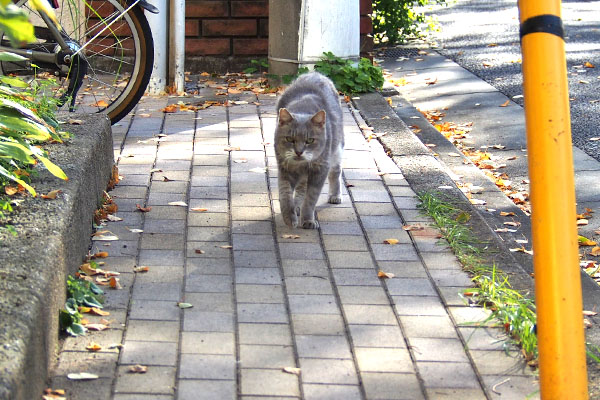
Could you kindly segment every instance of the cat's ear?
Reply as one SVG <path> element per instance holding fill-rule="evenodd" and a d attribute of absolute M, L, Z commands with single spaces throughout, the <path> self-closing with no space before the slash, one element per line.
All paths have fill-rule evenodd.
<path fill-rule="evenodd" d="M 288 124 L 293 120 L 293 116 L 291 114 L 288 110 L 284 108 L 280 108 L 279 111 L 279 124 L 280 126 Z"/>
<path fill-rule="evenodd" d="M 315 125 L 321 128 L 325 125 L 326 119 L 326 111 L 322 110 L 318 112 L 311 118 L 311 122 Z"/>

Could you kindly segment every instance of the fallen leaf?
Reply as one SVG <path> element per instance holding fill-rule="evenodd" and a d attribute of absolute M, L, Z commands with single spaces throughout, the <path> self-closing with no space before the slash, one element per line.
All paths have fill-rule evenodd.
<path fill-rule="evenodd" d="M 110 312 L 106 311 L 103 310 L 96 307 L 90 307 L 89 309 L 89 313 L 92 314 L 100 316 L 106 316 L 110 315 Z"/>
<path fill-rule="evenodd" d="M 506 107 L 510 104 L 510 100 L 506 100 L 505 102 L 500 105 L 500 107 Z"/>
<path fill-rule="evenodd" d="M 135 233 L 143 233 L 144 231 L 142 229 L 132 228 L 127 228 L 130 232 Z"/>
<path fill-rule="evenodd" d="M 396 276 L 395 275 L 395 274 L 387 272 L 385 272 L 381 270 L 379 270 L 377 275 L 378 275 L 379 278 L 390 279 Z"/>
<path fill-rule="evenodd" d="M 70 124 L 75 125 L 80 125 L 84 124 L 84 121 L 80 119 L 76 119 L 70 118 L 66 121 Z"/>
<path fill-rule="evenodd" d="M 589 221 L 586 219 L 578 219 L 576 224 L 578 225 L 576 226 L 584 226 L 588 225 Z"/>
<path fill-rule="evenodd" d="M 178 302 L 177 305 L 180 309 L 185 309 L 192 308 L 193 306 L 192 304 L 183 302 Z"/>
<path fill-rule="evenodd" d="M 583 313 L 584 316 L 594 316 L 598 314 L 597 312 L 593 311 L 584 310 Z"/>
<path fill-rule="evenodd" d="M 494 230 L 494 232 L 503 233 L 516 233 L 517 231 L 517 230 L 506 228 L 498 228 Z"/>
<path fill-rule="evenodd" d="M 122 289 L 122 287 L 119 281 L 119 279 L 113 276 L 113 277 L 110 278 L 109 285 L 112 289 L 116 289 L 117 290 Z"/>
<path fill-rule="evenodd" d="M 18 193 L 18 188 L 13 186 L 5 186 L 4 191 L 5 189 L 5 193 L 9 196 L 11 196 L 17 193 Z"/>
<path fill-rule="evenodd" d="M 128 371 L 131 373 L 146 373 L 149 367 L 138 364 L 135 365 L 130 367 Z"/>
<path fill-rule="evenodd" d="M 104 100 L 100 100 L 93 104 L 92 105 L 92 106 L 99 107 L 108 107 L 109 104 L 105 101 Z"/>
<path fill-rule="evenodd" d="M 589 68 L 595 68 L 595 65 L 589 62 L 585 62 L 584 65 L 584 67 Z"/>
<path fill-rule="evenodd" d="M 85 372 L 81 372 L 79 373 L 71 373 L 67 375 L 67 378 L 71 380 L 92 380 L 97 379 L 100 377 L 98 375 L 90 373 Z"/>
<path fill-rule="evenodd" d="M 579 235 L 578 237 L 578 241 L 579 245 L 584 246 L 596 246 L 597 243 L 583 236 Z"/>
<path fill-rule="evenodd" d="M 412 224 L 414 225 L 406 225 L 402 226 L 403 230 L 408 231 L 424 230 L 424 226 L 416 224 Z"/>
<path fill-rule="evenodd" d="M 120 239 L 115 235 L 96 235 L 98 236 L 93 236 L 92 239 L 94 241 L 115 241 Z"/>
<path fill-rule="evenodd" d="M 234 161 L 234 163 L 245 163 L 249 162 L 245 159 L 237 159 L 232 161 Z"/>
<path fill-rule="evenodd" d="M 239 151 L 240 149 L 240 147 L 234 146 L 227 146 L 229 147 L 225 147 L 224 150 L 225 151 L 229 152 L 234 151 Z"/>
<path fill-rule="evenodd" d="M 105 330 L 109 328 L 109 326 L 101 323 L 95 323 L 91 324 L 86 324 L 85 326 L 88 330 L 93 331 L 101 331 Z"/>
<path fill-rule="evenodd" d="M 514 216 L 517 215 L 513 212 L 507 212 L 501 211 L 500 214 L 500 216 Z"/>
<path fill-rule="evenodd" d="M 519 227 L 521 224 L 520 222 L 516 221 L 506 221 L 508 222 L 504 222 L 503 224 L 509 226 L 515 227 Z"/>
<path fill-rule="evenodd" d="M 301 370 L 300 368 L 292 367 L 285 367 L 281 369 L 283 372 L 299 376 L 301 372 Z"/>
<path fill-rule="evenodd" d="M 48 389 L 44 389 L 44 393 L 42 396 L 42 400 L 68 400 L 65 396 L 65 390 L 61 389 L 56 389 L 46 388 Z"/>
<path fill-rule="evenodd" d="M 218 247 L 221 247 L 219 248 L 226 249 L 231 249 L 234 247 L 230 245 L 223 245 Z"/>
<path fill-rule="evenodd" d="M 169 202 L 168 205 L 174 206 L 178 206 L 187 207 L 188 204 L 183 201 L 176 201 L 172 202 Z"/>
<path fill-rule="evenodd" d="M 162 182 L 163 180 L 163 182 L 167 182 L 174 181 L 166 176 L 163 176 Z"/>
<path fill-rule="evenodd" d="M 150 268 L 147 266 L 138 266 L 133 268 L 134 272 L 142 273 L 144 272 L 148 272 Z"/>
<path fill-rule="evenodd" d="M 94 342 L 93 342 L 86 346 L 87 351 L 96 352 L 101 350 L 102 348 L 100 345 Z"/>
<path fill-rule="evenodd" d="M 191 208 L 190 210 L 196 212 L 205 212 L 209 210 L 207 208 L 193 207 L 195 208 Z"/>
<path fill-rule="evenodd" d="M 195 254 L 205 254 L 205 251 L 200 249 L 196 249 L 195 252 Z"/>
<path fill-rule="evenodd" d="M 46 200 L 52 200 L 56 199 L 59 193 L 61 193 L 61 190 L 54 190 L 46 194 L 42 194 L 41 197 Z"/>
<path fill-rule="evenodd" d="M 89 276 L 93 276 L 100 273 L 95 267 L 94 269 L 90 263 L 85 263 L 81 265 L 80 264 L 79 270 Z"/>
<path fill-rule="evenodd" d="M 593 256 L 600 256 L 600 247 L 596 246 L 594 246 L 590 252 L 589 254 Z"/>
<path fill-rule="evenodd" d="M 162 109 L 160 110 L 164 113 L 176 113 L 179 109 L 179 105 L 175 104 L 170 104 L 172 105 L 168 105 Z"/>
<path fill-rule="evenodd" d="M 123 221 L 123 218 L 118 217 L 111 214 L 108 214 L 106 217 L 106 219 L 112 222 L 116 222 Z"/>
<path fill-rule="evenodd" d="M 523 247 L 519 247 L 521 248 L 512 248 L 508 250 L 511 252 L 522 252 L 531 255 L 533 255 L 533 251 L 529 250 L 527 250 Z"/>
<path fill-rule="evenodd" d="M 300 237 L 300 235 L 292 234 L 284 234 L 283 233 L 282 238 L 287 239 L 299 239 Z"/>
<path fill-rule="evenodd" d="M 143 207 L 138 204 L 136 204 L 136 208 L 138 211 L 146 213 L 146 212 L 150 212 L 152 208 L 151 206 L 147 207 Z"/>
<path fill-rule="evenodd" d="M 385 244 L 394 245 L 399 243 L 399 240 L 394 238 L 384 239 L 383 242 Z"/>
<path fill-rule="evenodd" d="M 109 254 L 108 252 L 98 252 L 94 254 L 93 253 L 92 258 L 106 258 L 110 255 Z"/>
<path fill-rule="evenodd" d="M 594 325 L 588 320 L 590 319 L 584 318 L 583 320 L 584 326 L 587 330 L 587 328 L 590 328 Z"/>

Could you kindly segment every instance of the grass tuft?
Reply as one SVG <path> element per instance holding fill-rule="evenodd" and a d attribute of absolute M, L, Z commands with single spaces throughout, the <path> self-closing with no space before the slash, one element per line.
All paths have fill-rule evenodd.
<path fill-rule="evenodd" d="M 524 296 L 512 288 L 507 276 L 494 265 L 486 265 L 482 255 L 485 248 L 484 243 L 477 239 L 467 225 L 470 215 L 454 206 L 449 202 L 443 200 L 443 195 L 436 193 L 423 193 L 419 195 L 420 201 L 419 208 L 426 214 L 433 218 L 436 225 L 465 269 L 473 275 L 472 279 L 477 287 L 467 289 L 463 292 L 463 296 L 491 311 L 490 317 L 482 322 L 494 325 L 498 321 L 510 337 L 512 342 L 521 347 L 522 352 L 529 364 L 533 366 L 537 364 L 538 354 L 535 305 L 534 301 Z"/>

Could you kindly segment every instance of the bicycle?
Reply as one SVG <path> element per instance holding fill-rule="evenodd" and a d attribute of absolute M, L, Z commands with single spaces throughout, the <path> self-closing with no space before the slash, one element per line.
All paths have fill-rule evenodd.
<path fill-rule="evenodd" d="M 4 33 L 0 31 L 0 51 L 12 52 L 26 58 L 22 61 L 0 62 L 0 73 L 5 75 L 54 77 L 58 83 L 50 95 L 55 98 L 59 107 L 68 104 L 69 111 L 81 113 L 105 112 L 113 125 L 133 109 L 147 88 L 152 70 L 154 54 L 151 30 L 143 11 L 157 13 L 158 9 L 143 0 L 48 0 L 55 12 L 57 23 L 42 11 L 37 11 L 25 0 L 14 0 L 16 5 L 28 11 L 37 41 L 18 48 L 11 47 Z"/>

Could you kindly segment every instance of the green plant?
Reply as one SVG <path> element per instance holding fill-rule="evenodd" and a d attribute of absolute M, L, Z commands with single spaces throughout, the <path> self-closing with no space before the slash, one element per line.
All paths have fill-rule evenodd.
<path fill-rule="evenodd" d="M 373 23 L 374 39 L 376 43 L 385 43 L 391 45 L 402 43 L 408 38 L 421 37 L 426 30 L 435 30 L 437 27 L 432 17 L 427 16 L 416 8 L 434 4 L 446 4 L 446 0 L 373 0 L 373 13 L 372 17 Z"/>
<path fill-rule="evenodd" d="M 329 77 L 333 82 L 338 90 L 343 93 L 348 95 L 356 93 L 372 92 L 381 88 L 384 82 L 383 75 L 380 68 L 374 66 L 370 60 L 363 58 L 359 61 L 358 65 L 354 65 L 350 60 L 340 58 L 329 52 L 325 52 L 321 60 L 315 64 L 315 70 Z"/>
<path fill-rule="evenodd" d="M 78 307 L 88 307 L 103 308 L 103 296 L 104 292 L 96 285 L 93 282 L 77 279 L 69 275 L 67 279 L 67 299 L 64 309 L 60 310 L 59 317 L 59 321 L 60 329 L 73 336 L 85 335 L 86 329 L 81 323 L 82 317 Z"/>
<path fill-rule="evenodd" d="M 485 324 L 492 324 L 498 320 L 513 342 L 521 347 L 526 358 L 531 364 L 535 364 L 538 356 L 536 328 L 536 320 L 535 305 L 533 301 L 512 288 L 507 276 L 494 266 L 485 265 L 482 254 L 486 244 L 476 239 L 466 223 L 470 220 L 470 215 L 454 206 L 448 201 L 442 200 L 442 195 L 434 193 L 423 193 L 419 195 L 420 203 L 418 207 L 426 214 L 432 217 L 435 223 L 466 270 L 473 274 L 472 280 L 478 286 L 464 291 L 463 296 L 468 297 L 491 311 L 490 317 L 480 323 Z"/>
<path fill-rule="evenodd" d="M 269 65 L 268 60 L 263 58 L 264 59 L 254 59 L 250 60 L 251 66 L 242 71 L 246 74 L 252 74 L 258 72 L 262 72 L 268 69 Z"/>

